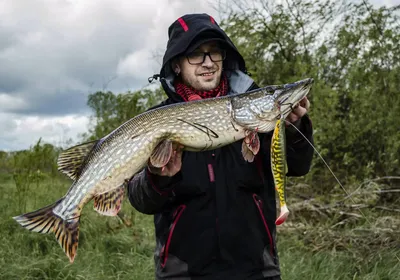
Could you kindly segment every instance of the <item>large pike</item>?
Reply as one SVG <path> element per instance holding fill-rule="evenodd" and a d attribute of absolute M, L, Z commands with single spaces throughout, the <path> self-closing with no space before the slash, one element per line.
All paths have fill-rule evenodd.
<path fill-rule="evenodd" d="M 243 139 L 242 151 L 244 158 L 251 162 L 259 147 L 257 132 L 264 133 L 273 130 L 276 122 L 282 115 L 286 117 L 297 103 L 310 91 L 313 79 L 306 79 L 290 84 L 266 87 L 249 92 L 190 102 L 174 104 L 147 111 L 129 120 L 102 139 L 73 147 L 61 153 L 58 160 L 59 170 L 72 178 L 73 182 L 67 193 L 55 203 L 33 212 L 14 217 L 16 221 L 29 230 L 42 233 L 54 233 L 61 247 L 73 263 L 78 245 L 80 215 L 84 206 L 94 198 L 94 209 L 103 215 L 115 216 L 120 209 L 124 191 L 125 182 L 145 167 L 149 159 L 154 166 L 165 166 L 171 156 L 173 143 L 181 144 L 188 151 L 203 151 L 218 148 Z"/>

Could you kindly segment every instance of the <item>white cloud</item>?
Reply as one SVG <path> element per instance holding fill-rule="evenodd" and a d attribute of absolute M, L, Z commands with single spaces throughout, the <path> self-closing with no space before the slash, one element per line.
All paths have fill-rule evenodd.
<path fill-rule="evenodd" d="M 87 131 L 87 126 L 89 123 L 89 119 L 87 116 L 73 115 L 69 115 L 61 117 L 49 117 L 27 116 L 22 117 L 12 114 L 0 114 L 0 119 L 8 121 L 4 122 L 0 122 L 0 131 L 3 131 L 0 135 L 0 145 L 2 149 L 7 151 L 18 150 L 24 148 L 28 148 L 36 143 L 41 137 L 44 142 L 59 146 L 65 147 L 65 143 L 70 139 L 76 139 L 77 135 L 81 134 Z"/>
<path fill-rule="evenodd" d="M 27 148 L 32 145 L 42 136 L 45 141 L 56 143 L 61 139 L 76 138 L 77 134 L 87 131 L 87 123 L 88 108 L 86 104 L 88 93 L 103 89 L 106 84 L 109 91 L 120 92 L 142 88 L 148 83 L 147 78 L 160 70 L 161 56 L 154 57 L 155 53 L 161 54 L 165 49 L 167 41 L 167 27 L 178 17 L 186 13 L 199 12 L 215 13 L 208 1 L 158 0 L 29 0 L 0 1 L 0 150 L 10 150 Z"/>
<path fill-rule="evenodd" d="M 116 92 L 139 89 L 147 84 L 147 77 L 159 72 L 167 40 L 167 29 L 174 20 L 185 13 L 204 12 L 211 14 L 219 22 L 220 16 L 211 5 L 217 2 L 210 0 L 203 1 L 165 0 L 66 0 L 0 0 L 0 150 L 8 150 L 28 148 L 42 136 L 44 140 L 56 143 L 87 131 L 87 123 L 88 108 L 86 104 L 88 94 L 102 89 L 111 78 L 116 77 L 107 85 L 107 89 Z M 399 4 L 399 0 L 384 0 L 388 6 Z"/>
<path fill-rule="evenodd" d="M 10 111 L 16 110 L 20 110 L 24 108 L 26 108 L 27 104 L 26 104 L 25 100 L 20 97 L 16 96 L 11 96 L 5 93 L 0 93 L 0 113 L 1 111 L 5 111 L 12 110 Z"/>
<path fill-rule="evenodd" d="M 143 62 L 144 59 L 150 59 L 151 55 L 150 51 L 146 49 L 141 49 L 141 50 L 131 53 L 124 58 L 124 59 L 120 61 L 117 67 L 117 72 L 118 76 L 133 76 L 140 77 L 144 79 L 149 76 L 152 71 L 151 65 Z"/>

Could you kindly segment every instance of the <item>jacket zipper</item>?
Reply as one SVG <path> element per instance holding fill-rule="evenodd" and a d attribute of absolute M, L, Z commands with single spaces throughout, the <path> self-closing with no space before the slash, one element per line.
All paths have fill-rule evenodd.
<path fill-rule="evenodd" d="M 216 203 L 215 188 L 215 174 L 213 165 L 215 162 L 215 153 L 213 150 L 211 153 L 211 159 L 208 164 L 207 167 L 209 176 L 209 180 L 210 182 L 213 186 L 214 196 L 215 202 Z M 218 216 L 216 213 L 215 217 L 216 229 L 218 233 Z M 215 203 L 215 210 L 217 207 Z"/>
<path fill-rule="evenodd" d="M 253 194 L 253 199 L 257 207 L 263 223 L 269 239 L 270 247 L 270 253 L 273 258 L 274 258 L 273 247 L 274 249 L 272 237 L 264 215 L 263 212 L 263 203 L 261 199 L 259 198 L 257 194 Z"/>
<path fill-rule="evenodd" d="M 170 245 L 173 235 L 174 230 L 182 214 L 186 207 L 186 205 L 183 205 L 183 204 L 179 206 L 178 207 L 175 211 L 173 216 L 174 218 L 174 220 L 169 231 L 168 237 L 165 245 L 162 247 L 161 252 L 161 266 L 164 268 L 168 258 L 168 253 Z"/>
<path fill-rule="evenodd" d="M 215 153 L 213 151 L 211 155 L 211 160 L 207 165 L 208 172 L 209 176 L 209 180 L 211 183 L 215 182 L 215 176 L 213 164 L 214 164 L 215 157 Z"/>
<path fill-rule="evenodd" d="M 217 251 L 220 252 L 219 247 L 220 245 L 219 226 L 218 216 L 217 205 L 216 187 L 215 176 L 214 168 L 215 162 L 215 150 L 214 150 L 210 152 L 210 157 L 207 166 L 211 190 L 214 200 L 214 207 L 215 211 L 214 213 L 215 221 L 216 241 L 216 246 L 218 247 Z M 222 258 L 221 257 L 219 253 L 215 256 L 218 259 Z"/>

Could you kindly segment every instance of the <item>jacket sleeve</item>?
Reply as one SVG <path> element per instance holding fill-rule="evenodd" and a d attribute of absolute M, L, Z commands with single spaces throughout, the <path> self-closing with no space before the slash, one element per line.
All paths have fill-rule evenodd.
<path fill-rule="evenodd" d="M 301 118 L 300 122 L 297 126 L 301 133 L 300 133 L 291 126 L 286 128 L 286 134 L 287 146 L 286 150 L 287 154 L 287 161 L 288 171 L 287 176 L 303 176 L 307 174 L 311 168 L 311 164 L 313 156 L 313 147 L 309 144 L 312 143 L 313 145 L 313 133 L 312 124 L 310 119 L 307 114 Z"/>
<path fill-rule="evenodd" d="M 128 182 L 127 191 L 128 197 L 131 204 L 138 211 L 145 214 L 154 214 L 159 212 L 169 203 L 174 199 L 174 192 L 173 192 L 175 185 L 181 180 L 181 171 L 172 177 L 162 176 L 150 173 L 146 166 L 141 172 L 137 174 Z"/>

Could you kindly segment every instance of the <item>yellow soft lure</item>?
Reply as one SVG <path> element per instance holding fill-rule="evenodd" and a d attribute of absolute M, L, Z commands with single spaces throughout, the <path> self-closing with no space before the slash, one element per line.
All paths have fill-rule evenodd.
<path fill-rule="evenodd" d="M 287 166 L 286 162 L 285 123 L 284 116 L 282 115 L 281 119 L 277 121 L 275 127 L 272 138 L 271 147 L 271 167 L 276 189 L 278 193 L 279 197 L 280 207 L 280 214 L 275 223 L 276 225 L 280 225 L 285 221 L 289 214 L 289 211 L 286 204 L 286 196 L 285 192 L 286 184 L 286 180 Z"/>

